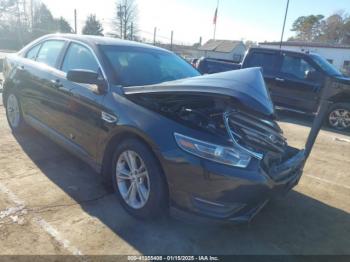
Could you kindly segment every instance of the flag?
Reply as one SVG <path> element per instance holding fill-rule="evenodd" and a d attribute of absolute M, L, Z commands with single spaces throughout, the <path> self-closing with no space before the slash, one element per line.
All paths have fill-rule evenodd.
<path fill-rule="evenodd" d="M 217 25 L 216 24 L 217 20 L 217 16 L 218 8 L 216 8 L 213 20 L 213 24 Z"/>

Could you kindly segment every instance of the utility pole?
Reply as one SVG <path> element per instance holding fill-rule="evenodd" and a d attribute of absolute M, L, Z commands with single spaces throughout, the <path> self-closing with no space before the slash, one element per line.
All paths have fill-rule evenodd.
<path fill-rule="evenodd" d="M 123 39 L 123 18 L 124 14 L 122 10 L 122 8 L 123 8 L 121 4 L 119 4 L 118 7 L 118 14 L 119 20 L 120 26 L 119 24 L 120 30 L 120 39 Z"/>
<path fill-rule="evenodd" d="M 156 37 L 157 27 L 155 27 L 154 30 L 153 43 L 154 46 L 156 43 Z"/>
<path fill-rule="evenodd" d="M 75 34 L 77 34 L 77 12 L 75 8 L 74 10 L 74 24 Z"/>
<path fill-rule="evenodd" d="M 171 32 L 171 39 L 170 50 L 173 50 L 173 29 Z"/>
<path fill-rule="evenodd" d="M 127 18 L 127 10 L 126 5 L 122 6 L 124 7 L 124 14 L 123 12 L 124 16 L 124 39 L 127 39 L 127 21 L 128 23 Z"/>
<path fill-rule="evenodd" d="M 203 45 L 202 44 L 202 37 L 200 37 L 199 40 L 199 46 Z"/>
<path fill-rule="evenodd" d="M 31 0 L 30 3 L 30 14 L 31 24 L 31 28 L 33 31 L 34 23 L 34 11 L 33 0 Z"/>
<path fill-rule="evenodd" d="M 130 40 L 134 41 L 133 40 L 133 23 L 131 23 L 130 34 Z"/>
<path fill-rule="evenodd" d="M 281 51 L 283 39 L 285 27 L 286 20 L 289 6 L 289 0 L 287 0 L 287 3 L 285 13 L 283 25 L 281 37 L 280 44 L 280 49 Z"/>

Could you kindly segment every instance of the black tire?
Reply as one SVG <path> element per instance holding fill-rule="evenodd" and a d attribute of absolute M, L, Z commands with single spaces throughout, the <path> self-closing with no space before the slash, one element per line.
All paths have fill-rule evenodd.
<path fill-rule="evenodd" d="M 349 131 L 350 129 L 350 124 L 346 124 L 349 123 L 348 120 L 344 120 L 343 118 L 338 121 L 335 121 L 334 118 L 336 116 L 336 112 L 342 112 L 346 114 L 348 116 L 345 118 L 350 118 L 350 104 L 348 103 L 334 103 L 336 104 L 332 105 L 328 113 L 327 119 L 326 119 L 328 126 L 334 129 L 342 131 Z"/>
<path fill-rule="evenodd" d="M 149 219 L 159 217 L 166 213 L 168 205 L 167 188 L 165 178 L 157 160 L 152 151 L 141 141 L 135 138 L 128 138 L 119 144 L 113 155 L 112 178 L 113 187 L 121 203 L 125 210 L 136 218 L 145 219 Z M 142 208 L 132 208 L 124 199 L 119 189 L 116 176 L 118 159 L 120 158 L 123 153 L 130 150 L 137 153 L 137 155 L 141 158 L 147 169 L 149 181 L 149 188 L 150 188 L 147 201 Z"/>
<path fill-rule="evenodd" d="M 13 133 L 17 133 L 21 132 L 25 130 L 27 126 L 24 120 L 21 106 L 20 101 L 17 95 L 13 92 L 9 92 L 6 96 L 6 104 L 5 102 L 6 110 L 6 115 L 8 123 Z M 17 103 L 18 107 L 18 122 L 17 120 L 15 125 L 11 119 L 11 110 L 13 110 L 10 100 L 12 99 L 15 99 Z"/>

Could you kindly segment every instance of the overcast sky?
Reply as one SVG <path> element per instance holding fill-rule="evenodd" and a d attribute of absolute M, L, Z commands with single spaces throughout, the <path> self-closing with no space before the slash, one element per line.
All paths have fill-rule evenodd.
<path fill-rule="evenodd" d="M 216 6 L 218 0 L 136 0 L 138 6 L 140 35 L 148 39 L 152 39 L 154 26 L 158 28 L 159 41 L 167 42 L 170 38 L 170 32 L 174 29 L 174 41 L 178 43 L 184 43 L 188 44 L 197 42 L 201 35 L 204 42 L 213 37 L 213 18 Z M 222 39 L 264 41 L 270 41 L 279 40 L 284 16 L 286 0 L 220 0 L 218 14 L 216 39 Z M 93 13 L 101 20 L 105 29 L 105 33 L 111 31 L 111 22 L 115 14 L 115 0 L 90 1 L 86 0 L 43 0 L 55 16 L 63 16 L 73 25 L 73 16 L 75 7 L 78 13 L 78 30 L 80 31 L 88 14 Z M 315 1 L 297 0 L 290 0 L 289 10 L 286 27 L 285 40 L 294 33 L 289 30 L 295 18 L 302 15 L 317 14 L 329 15 L 342 10 L 350 14 L 350 0 L 319 0 Z"/>

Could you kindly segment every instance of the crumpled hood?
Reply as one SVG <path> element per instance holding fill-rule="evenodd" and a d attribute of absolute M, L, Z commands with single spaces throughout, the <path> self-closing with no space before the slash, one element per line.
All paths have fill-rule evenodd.
<path fill-rule="evenodd" d="M 260 68 L 248 68 L 246 69 L 236 70 L 184 79 L 157 84 L 153 85 L 124 87 L 123 89 L 125 94 L 150 93 L 171 93 L 175 92 L 204 93 L 208 93 L 231 96 L 237 99 L 248 108 L 266 115 L 274 115 L 274 109 L 273 104 L 263 78 Z"/>

